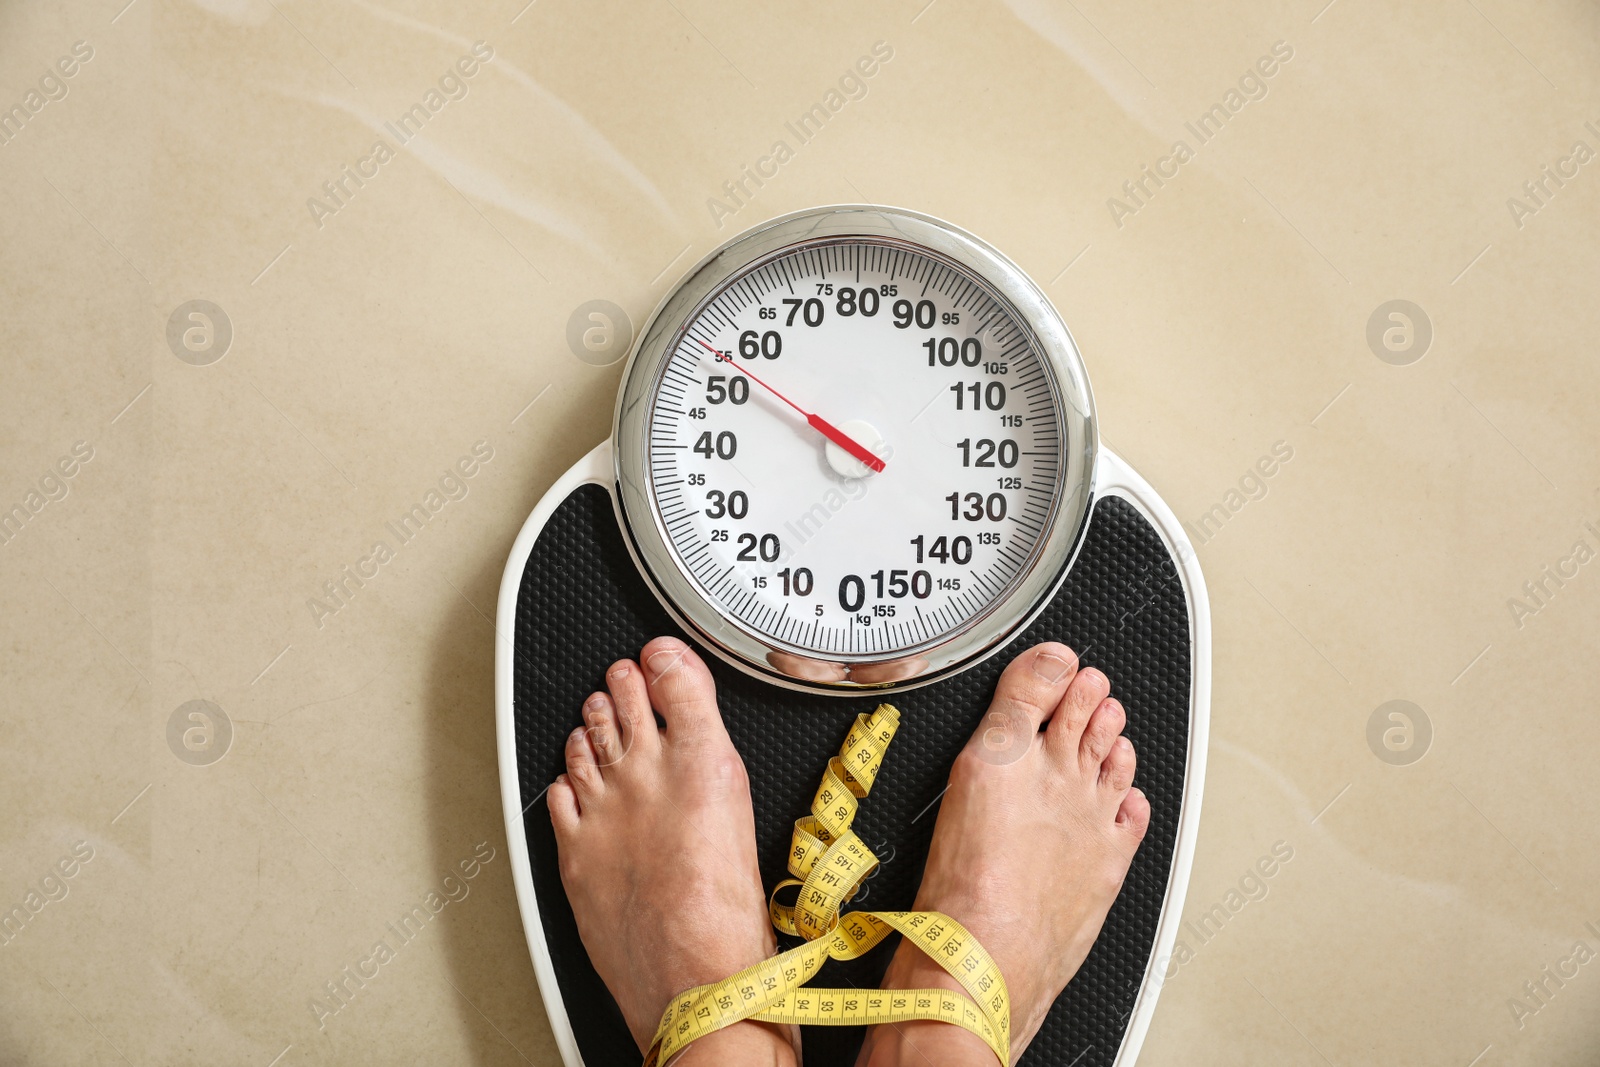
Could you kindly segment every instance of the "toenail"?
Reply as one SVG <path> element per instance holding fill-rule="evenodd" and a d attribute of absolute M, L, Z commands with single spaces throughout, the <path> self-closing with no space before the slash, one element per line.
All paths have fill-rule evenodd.
<path fill-rule="evenodd" d="M 660 651 L 648 657 L 646 663 L 652 675 L 658 678 L 677 668 L 682 659 L 682 653 L 678 651 Z"/>
<path fill-rule="evenodd" d="M 605 701 L 603 697 L 599 694 L 593 694 L 586 702 L 584 706 L 586 711 L 593 712 L 599 712 L 603 710 Z"/>
<path fill-rule="evenodd" d="M 612 679 L 617 680 L 625 679 L 630 674 L 630 666 L 626 663 L 619 663 L 612 668 L 609 675 Z"/>
<path fill-rule="evenodd" d="M 1071 664 L 1065 659 L 1053 653 L 1041 653 L 1036 656 L 1034 662 L 1034 670 L 1036 674 L 1048 683 L 1053 685 L 1059 682 L 1071 668 Z"/>
<path fill-rule="evenodd" d="M 1099 670 L 1091 667 L 1086 669 L 1083 673 L 1084 677 L 1091 681 L 1103 681 L 1109 686 L 1109 679 Z"/>

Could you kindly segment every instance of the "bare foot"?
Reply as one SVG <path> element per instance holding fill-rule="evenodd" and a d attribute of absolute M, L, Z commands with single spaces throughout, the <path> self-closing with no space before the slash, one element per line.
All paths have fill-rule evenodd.
<path fill-rule="evenodd" d="M 638 662 L 620 660 L 607 672 L 608 693 L 594 693 L 584 705 L 584 726 L 570 736 L 566 751 L 567 769 L 548 793 L 563 881 L 584 945 L 598 973 L 621 1008 L 636 1044 L 646 1049 L 671 998 L 691 987 L 722 979 L 776 952 L 757 862 L 752 804 L 744 765 L 725 730 L 716 702 L 713 679 L 700 658 L 680 640 L 659 637 L 644 647 Z M 795 1064 L 798 1035 L 793 1029 L 745 1021 L 692 1044 L 677 1063 Z M 667 724 L 658 729 L 652 707 Z"/>
<path fill-rule="evenodd" d="M 1140 790 L 1130 788 L 1136 766 L 1133 746 L 1121 734 L 1126 717 L 1104 674 L 1091 668 L 1078 672 L 1076 655 L 1064 645 L 1050 643 L 1023 652 L 1002 673 L 990 711 L 953 766 L 914 909 L 944 911 L 968 928 L 995 959 L 1010 992 L 1012 1063 L 1034 1037 L 1050 1007 L 1079 968 L 1095 940 L 1149 822 L 1149 803 Z M 860 1063 L 992 1064 L 995 1057 L 979 1039 L 959 1027 L 930 1021 L 871 1030 Z M 884 988 L 959 988 L 958 984 L 915 947 L 901 944 L 885 976 Z"/>

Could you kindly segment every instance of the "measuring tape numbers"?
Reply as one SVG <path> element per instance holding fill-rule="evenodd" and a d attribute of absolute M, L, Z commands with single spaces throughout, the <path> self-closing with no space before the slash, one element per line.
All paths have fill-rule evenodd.
<path fill-rule="evenodd" d="M 769 900 L 769 914 L 776 930 L 803 938 L 803 943 L 724 979 L 684 991 L 666 1008 L 643 1067 L 663 1066 L 695 1040 L 747 1018 L 777 1024 L 863 1026 L 916 1021 L 940 1021 L 960 1026 L 982 1039 L 1004 1067 L 1009 1065 L 1009 997 L 997 965 L 969 931 L 944 913 L 904 911 L 839 913 L 880 861 L 850 828 L 861 800 L 870 792 L 901 717 L 892 705 L 880 704 L 872 713 L 858 716 L 837 756 L 830 759 L 808 815 L 796 821 L 787 868 L 793 877 L 779 883 Z M 895 931 L 935 961 L 960 984 L 966 995 L 947 989 L 885 990 L 806 988 L 827 959 L 850 960 L 862 956 Z M 779 903 L 792 890 L 796 890 L 791 903 Z"/>

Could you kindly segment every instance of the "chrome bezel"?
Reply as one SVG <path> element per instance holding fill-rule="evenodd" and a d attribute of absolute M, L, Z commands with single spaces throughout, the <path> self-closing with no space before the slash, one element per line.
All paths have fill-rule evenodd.
<path fill-rule="evenodd" d="M 980 239 L 942 220 L 910 211 L 865 205 L 844 205 L 797 212 L 765 223 L 730 240 L 696 265 L 658 307 L 642 329 L 624 372 L 614 418 L 615 505 L 629 548 L 647 583 L 673 617 L 730 663 L 752 675 L 793 688 L 839 694 L 918 686 L 952 674 L 992 654 L 1027 626 L 1053 595 L 1077 551 L 1091 510 L 1098 440 L 1093 400 L 1082 358 L 1072 337 L 1048 298 L 1018 266 Z M 1045 533 L 1035 547 L 1031 561 L 1000 596 L 956 630 L 916 650 L 914 673 L 888 682 L 850 680 L 850 669 L 905 660 L 908 649 L 889 655 L 810 655 L 815 665 L 843 668 L 847 677 L 838 681 L 799 677 L 774 667 L 773 656 L 799 656 L 794 646 L 761 635 L 724 614 L 682 570 L 654 507 L 648 451 L 650 409 L 667 361 L 691 320 L 732 278 L 796 246 L 855 237 L 898 242 L 953 263 L 986 284 L 1015 314 L 1018 322 L 1031 331 L 1051 378 L 1062 430 L 1060 486 Z"/>

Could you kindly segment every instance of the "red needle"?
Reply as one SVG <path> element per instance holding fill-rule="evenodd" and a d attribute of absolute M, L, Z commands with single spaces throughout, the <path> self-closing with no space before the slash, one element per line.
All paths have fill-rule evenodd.
<path fill-rule="evenodd" d="M 766 390 L 806 418 L 809 425 L 873 471 L 882 472 L 885 468 L 884 461 L 833 425 L 815 414 L 807 412 L 767 383 L 745 368 L 734 365 L 739 373 L 755 381 Z M 709 351 L 720 361 L 732 364 L 732 360 L 702 340 L 694 339 Z"/>

